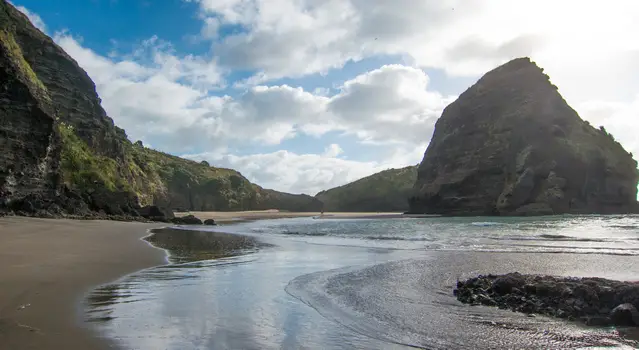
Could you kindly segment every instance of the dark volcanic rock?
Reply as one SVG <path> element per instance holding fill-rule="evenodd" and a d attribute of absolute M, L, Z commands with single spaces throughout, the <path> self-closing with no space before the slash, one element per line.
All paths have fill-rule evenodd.
<path fill-rule="evenodd" d="M 169 221 L 175 224 L 184 225 L 202 225 L 203 223 L 200 219 L 192 215 L 187 215 L 183 217 L 175 217 Z"/>
<path fill-rule="evenodd" d="M 205 225 L 209 225 L 214 226 L 212 225 L 217 225 L 214 219 L 207 219 L 205 220 L 204 220 L 203 224 Z"/>
<path fill-rule="evenodd" d="M 615 325 L 620 326 L 639 326 L 639 313 L 633 304 L 626 303 L 618 306 L 613 309 L 610 314 L 610 318 Z"/>
<path fill-rule="evenodd" d="M 565 101 L 540 68 L 527 58 L 520 58 L 507 63 L 489 72 L 446 108 L 436 124 L 434 134 L 418 170 L 418 175 L 410 202 L 410 212 L 417 213 L 464 215 L 540 215 L 566 213 L 629 213 L 637 210 L 637 162 L 604 128 L 596 129 L 582 119 Z"/>
<path fill-rule="evenodd" d="M 168 222 L 174 218 L 173 212 L 169 209 L 163 208 L 156 206 L 145 206 L 137 210 L 141 217 L 154 221 Z"/>
<path fill-rule="evenodd" d="M 639 284 L 635 283 L 615 281 L 599 278 L 577 278 L 531 275 L 524 275 L 516 273 L 497 276 L 493 275 L 481 276 L 457 282 L 457 287 L 453 292 L 461 302 L 476 305 L 496 306 L 500 308 L 530 314 L 540 314 L 573 320 L 578 320 L 588 325 L 597 326 L 639 326 L 639 314 L 636 309 L 639 304 Z"/>

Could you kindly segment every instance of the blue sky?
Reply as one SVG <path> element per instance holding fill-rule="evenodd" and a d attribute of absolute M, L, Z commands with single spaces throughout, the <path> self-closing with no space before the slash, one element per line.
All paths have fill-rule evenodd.
<path fill-rule="evenodd" d="M 421 159 L 443 108 L 488 70 L 514 57 L 530 56 L 545 68 L 568 101 L 585 118 L 605 126 L 628 148 L 639 154 L 639 145 L 633 136 L 639 131 L 634 123 L 639 107 L 639 83 L 630 77 L 639 75 L 635 59 L 639 59 L 639 49 L 631 35 L 639 26 L 631 20 L 639 11 L 633 2 L 623 2 L 624 10 L 587 6 L 569 1 L 559 6 L 549 1 L 522 1 L 516 5 L 506 1 L 466 2 L 455 0 L 436 2 L 392 1 L 194 0 L 12 0 L 25 13 L 73 57 L 92 77 L 108 114 L 126 130 L 131 139 L 177 155 L 206 160 L 215 165 L 235 168 L 260 185 L 286 191 L 312 194 L 388 168 L 417 164 Z M 566 14 L 578 4 L 584 14 L 566 26 Z M 605 29 L 592 30 L 591 22 L 606 23 Z M 543 26 L 529 19 L 544 14 Z M 583 74 L 592 65 L 600 68 Z"/>

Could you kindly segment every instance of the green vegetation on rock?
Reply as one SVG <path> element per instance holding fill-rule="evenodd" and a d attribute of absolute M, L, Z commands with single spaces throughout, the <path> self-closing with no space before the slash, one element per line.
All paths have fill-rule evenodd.
<path fill-rule="evenodd" d="M 288 194 L 262 188 L 252 183 L 237 171 L 209 166 L 207 162 L 196 162 L 146 148 L 141 142 L 131 143 L 123 129 L 117 127 L 103 109 L 93 82 L 84 70 L 50 38 L 35 28 L 23 14 L 5 0 L 0 0 L 0 71 L 5 89 L 0 92 L 3 103 L 0 107 L 0 142 L 11 146 L 12 154 L 0 157 L 0 211 L 13 210 L 27 213 L 51 211 L 57 214 L 92 215 L 137 216 L 137 207 L 152 204 L 172 209 L 193 210 L 249 210 L 256 209 L 321 210 L 321 202 L 310 196 Z"/>
<path fill-rule="evenodd" d="M 32 86 L 29 87 L 36 89 L 37 93 L 46 98 L 48 98 L 47 89 L 34 72 L 29 63 L 25 60 L 21 49 L 11 32 L 6 29 L 2 29 L 0 32 L 0 43 L 4 48 L 8 54 L 10 59 L 12 60 L 19 70 L 19 74 L 23 75 L 27 82 Z"/>
<path fill-rule="evenodd" d="M 91 188 L 97 186 L 105 186 L 109 191 L 122 190 L 131 190 L 131 188 L 124 178 L 119 174 L 117 161 L 108 157 L 96 155 L 88 146 L 88 145 L 75 134 L 73 127 L 64 123 L 58 123 L 58 130 L 60 134 L 62 147 L 61 152 L 61 166 L 63 179 L 68 186 L 84 189 Z"/>
<path fill-rule="evenodd" d="M 402 212 L 407 210 L 409 206 L 408 201 L 409 196 L 417 177 L 417 166 L 410 166 L 403 168 L 386 170 L 369 176 L 345 185 L 321 192 L 316 195 L 316 198 L 323 202 L 325 211 L 368 212 Z"/>

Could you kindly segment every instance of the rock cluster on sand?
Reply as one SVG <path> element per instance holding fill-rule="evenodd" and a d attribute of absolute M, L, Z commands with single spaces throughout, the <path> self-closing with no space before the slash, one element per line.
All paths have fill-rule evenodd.
<path fill-rule="evenodd" d="M 629 213 L 637 210 L 637 161 L 602 127 L 598 130 L 582 119 L 566 102 L 541 68 L 527 58 L 520 58 L 509 62 L 489 72 L 445 108 L 435 127 L 435 131 L 420 166 L 410 202 L 410 213 L 461 215 L 535 215 L 569 213 Z"/>
<path fill-rule="evenodd" d="M 201 225 L 203 224 L 202 220 L 201 220 L 193 215 L 185 215 L 187 216 L 179 217 L 175 217 L 169 221 L 175 224 L 184 225 Z"/>
<path fill-rule="evenodd" d="M 157 206 L 145 206 L 139 209 L 138 208 L 139 215 L 149 220 L 154 221 L 168 222 L 175 217 L 171 210 L 165 208 L 161 208 Z"/>
<path fill-rule="evenodd" d="M 577 320 L 589 325 L 600 326 L 616 325 L 621 326 L 639 326 L 639 283 L 623 282 L 597 278 L 573 278 L 533 275 L 523 275 L 516 272 L 504 275 L 483 275 L 463 281 L 459 281 L 454 293 L 461 302 L 477 305 L 496 306 L 500 308 L 530 314 L 540 314 L 573 320 Z"/>

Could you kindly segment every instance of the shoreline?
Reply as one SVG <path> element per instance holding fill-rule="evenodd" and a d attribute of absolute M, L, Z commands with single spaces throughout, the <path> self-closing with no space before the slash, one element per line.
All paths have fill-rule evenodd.
<path fill-rule="evenodd" d="M 3 267 L 0 271 L 0 349 L 18 350 L 23 349 L 105 349 L 114 348 L 108 340 L 100 338 L 82 321 L 83 299 L 94 288 L 140 270 L 166 263 L 166 253 L 141 239 L 151 234 L 150 229 L 165 227 L 167 223 L 149 223 L 89 220 L 47 219 L 10 216 L 0 218 L 0 263 Z"/>
<path fill-rule="evenodd" d="M 86 297 L 95 289 L 147 268 L 170 264 L 171 251 L 147 240 L 160 229 L 168 229 L 171 225 L 164 222 L 150 223 L 91 220 L 47 219 L 10 216 L 0 218 L 0 263 L 3 267 L 0 271 L 0 349 L 14 350 L 39 348 L 88 349 L 116 349 L 112 340 L 103 337 L 86 322 L 85 307 Z M 246 221 L 299 217 L 312 217 L 314 213 L 298 213 L 271 211 L 254 212 L 190 212 L 202 219 L 213 218 L 220 223 L 220 227 Z M 395 217 L 397 213 L 325 213 L 325 218 L 362 218 L 366 219 Z M 191 226 L 188 230 L 197 230 L 197 226 Z"/>
<path fill-rule="evenodd" d="M 154 234 L 153 230 L 171 227 L 168 223 L 158 222 L 150 223 L 107 220 L 84 220 L 14 216 L 1 216 L 0 221 L 0 290 L 0 350 L 38 349 L 43 348 L 78 350 L 91 349 L 113 349 L 114 345 L 111 340 L 102 338 L 84 321 L 84 300 L 89 293 L 100 286 L 145 269 L 170 263 L 168 251 L 144 239 Z M 282 212 L 275 210 L 246 212 L 190 212 L 203 219 L 212 218 L 224 225 L 246 221 L 301 217 L 310 217 L 321 213 L 291 212 Z M 386 215 L 390 213 L 329 213 L 346 218 L 354 218 L 363 214 L 369 217 Z M 186 215 L 190 213 L 176 213 Z"/>

